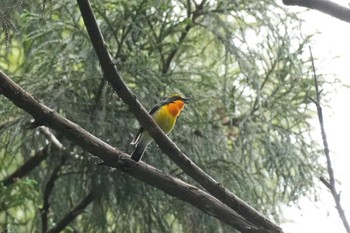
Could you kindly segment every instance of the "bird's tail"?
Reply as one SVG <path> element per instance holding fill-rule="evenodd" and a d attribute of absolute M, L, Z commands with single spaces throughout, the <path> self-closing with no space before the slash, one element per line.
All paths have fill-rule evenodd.
<path fill-rule="evenodd" d="M 147 146 L 143 145 L 144 144 L 139 143 L 136 147 L 134 151 L 133 151 L 131 155 L 131 159 L 135 161 L 136 162 L 140 161 L 140 160 L 142 157 L 144 153 Z"/>

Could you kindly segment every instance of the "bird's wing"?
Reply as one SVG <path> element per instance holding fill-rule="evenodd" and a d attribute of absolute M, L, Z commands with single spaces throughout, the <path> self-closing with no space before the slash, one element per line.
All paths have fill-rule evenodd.
<path fill-rule="evenodd" d="M 144 130 L 141 126 L 137 133 L 133 139 L 131 143 L 131 145 L 134 145 L 138 143 L 143 133 Z"/>
<path fill-rule="evenodd" d="M 152 108 L 149 112 L 149 113 L 151 116 L 161 107 L 171 102 L 173 102 L 166 99 L 164 100 L 163 100 L 158 103 L 154 106 Z M 139 141 L 143 133 L 144 130 L 141 126 L 139 130 L 137 133 L 131 143 L 133 145 L 137 144 Z"/>
<path fill-rule="evenodd" d="M 150 115 L 152 115 L 161 107 L 169 103 L 170 103 L 167 99 L 165 100 L 163 100 L 158 103 L 154 106 L 152 108 L 149 112 Z"/>

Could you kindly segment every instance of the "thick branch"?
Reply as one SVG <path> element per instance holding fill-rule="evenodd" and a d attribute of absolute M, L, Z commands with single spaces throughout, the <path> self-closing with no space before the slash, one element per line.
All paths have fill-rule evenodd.
<path fill-rule="evenodd" d="M 326 14 L 344 21 L 350 23 L 350 9 L 337 4 L 328 0 L 282 0 L 285 5 L 290 5 L 304 7 L 311 9 L 317 10 Z"/>
<path fill-rule="evenodd" d="M 90 192 L 85 198 L 80 201 L 77 206 L 76 206 L 69 212 L 52 228 L 45 232 L 48 233 L 58 233 L 62 231 L 63 229 L 79 215 L 83 212 L 86 207 L 94 200 L 94 196 L 92 192 Z"/>
<path fill-rule="evenodd" d="M 171 176 L 165 174 L 151 166 L 142 162 L 136 163 L 130 159 L 130 156 L 125 154 L 117 148 L 111 146 L 91 134 L 38 101 L 32 96 L 16 84 L 0 70 L 0 88 L 3 92 L 2 93 L 16 105 L 32 115 L 35 119 L 39 119 L 45 125 L 57 131 L 73 142 L 92 154 L 102 159 L 107 166 L 115 167 L 136 178 L 163 191 L 168 194 L 191 204 L 204 212 L 237 229 L 243 232 L 262 232 L 262 230 L 249 223 L 233 210 L 218 200 L 207 193 L 197 188 Z"/>
<path fill-rule="evenodd" d="M 190 160 L 164 133 L 154 121 L 152 117 L 147 112 L 128 88 L 119 74 L 117 68 L 114 66 L 109 53 L 106 48 L 106 44 L 100 31 L 88 0 L 77 0 L 78 2 L 81 13 L 92 43 L 98 57 L 105 77 L 111 84 L 113 88 L 118 95 L 128 106 L 131 112 L 133 113 L 144 129 L 148 131 L 163 152 L 168 155 L 170 159 L 174 161 L 184 172 L 195 180 L 201 185 L 210 193 L 218 199 L 230 207 L 251 222 L 271 232 L 281 232 L 281 229 L 239 198 L 225 188 L 220 183 L 216 181 Z"/>

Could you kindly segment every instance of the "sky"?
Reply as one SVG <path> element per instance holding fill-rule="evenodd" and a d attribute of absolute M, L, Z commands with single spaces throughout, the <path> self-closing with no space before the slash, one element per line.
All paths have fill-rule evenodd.
<path fill-rule="evenodd" d="M 350 150 L 349 146 L 350 118 L 350 88 L 344 86 L 350 84 L 350 24 L 346 23 L 314 10 L 310 10 L 300 14 L 301 18 L 305 21 L 300 29 L 304 35 L 317 32 L 312 41 L 311 47 L 315 62 L 316 72 L 319 74 L 325 74 L 325 79 L 330 83 L 323 88 L 327 95 L 323 100 L 323 112 L 325 125 L 335 176 L 339 182 L 337 188 L 341 193 L 341 202 L 349 222 L 350 220 Z M 334 201 L 330 193 L 321 182 L 317 182 L 320 189 L 320 200 L 316 202 L 307 198 L 300 198 L 299 207 L 287 207 L 284 211 L 284 217 L 290 221 L 281 225 L 284 231 L 290 233 L 316 232 L 319 233 L 339 233 L 346 232 L 335 208 Z M 314 130 L 313 135 L 322 144 L 318 122 L 318 119 L 313 119 Z M 334 0 L 332 1 L 344 6 L 349 7 L 349 2 L 342 0 Z M 302 8 L 294 7 L 288 7 L 287 10 L 302 10 Z M 342 83 L 332 84 L 337 79 Z"/>

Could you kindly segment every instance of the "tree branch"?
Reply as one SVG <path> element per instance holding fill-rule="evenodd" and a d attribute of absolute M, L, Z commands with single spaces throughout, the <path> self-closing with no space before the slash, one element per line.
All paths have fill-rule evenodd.
<path fill-rule="evenodd" d="M 321 182 L 330 190 L 336 205 L 336 208 L 345 228 L 348 233 L 350 233 L 350 227 L 343 209 L 340 200 L 340 195 L 337 190 L 335 184 L 336 186 L 335 180 L 334 173 L 329 152 L 327 137 L 324 124 L 324 120 L 320 101 L 321 97 L 321 92 L 323 91 L 319 91 L 319 87 L 313 58 L 311 48 L 309 47 L 311 57 L 313 72 L 314 83 L 316 94 L 316 100 L 313 100 L 316 106 L 319 123 L 321 129 L 321 133 L 324 149 L 324 153 L 326 157 L 327 165 L 327 169 L 329 177 L 329 181 L 322 177 L 320 177 Z"/>
<path fill-rule="evenodd" d="M 54 187 L 55 181 L 57 180 L 59 171 L 60 171 L 66 159 L 65 160 L 65 156 L 62 156 L 61 162 L 56 166 L 54 170 L 51 174 L 45 186 L 43 197 L 43 206 L 40 210 L 41 214 L 42 232 L 46 232 L 47 231 L 48 221 L 48 216 L 50 205 L 50 196 Z"/>
<path fill-rule="evenodd" d="M 94 198 L 93 192 L 91 192 L 85 197 L 69 212 L 52 228 L 45 232 L 48 233 L 58 233 L 60 232 L 71 222 L 79 215 L 83 212 L 86 207 L 93 201 L 95 197 Z"/>
<path fill-rule="evenodd" d="M 27 161 L 15 171 L 10 175 L 0 182 L 2 182 L 4 186 L 7 186 L 13 184 L 16 180 L 21 178 L 25 176 L 36 167 L 44 160 L 45 160 L 48 155 L 49 149 L 50 148 L 48 144 L 47 146 L 37 152 L 36 153 L 36 154 Z"/>
<path fill-rule="evenodd" d="M 92 44 L 99 59 L 104 76 L 110 83 L 113 88 L 118 95 L 129 108 L 129 109 L 135 116 L 145 130 L 148 131 L 161 150 L 187 174 L 205 188 L 208 192 L 238 213 L 256 225 L 266 229 L 266 231 L 277 232 L 281 232 L 280 227 L 273 223 L 253 208 L 225 188 L 220 183 L 216 181 L 190 160 L 164 133 L 154 121 L 152 117 L 148 113 L 125 84 L 116 67 L 114 66 L 110 55 L 106 48 L 106 44 L 101 33 L 88 0 L 77 0 L 83 19 L 91 40 Z"/>
<path fill-rule="evenodd" d="M 172 196 L 189 203 L 206 213 L 235 228 L 243 232 L 277 232 L 275 231 L 270 231 L 259 225 L 255 226 L 243 218 L 233 210 L 209 194 L 172 176 L 165 174 L 157 169 L 142 162 L 137 163 L 130 159 L 130 156 L 104 142 L 83 129 L 79 126 L 58 114 L 58 113 L 39 102 L 32 96 L 16 84 L 0 70 L 0 86 L 4 95 L 16 105 L 32 115 L 35 119 L 39 119 L 45 125 L 57 131 L 70 140 L 92 154 L 104 160 L 104 164 L 108 166 L 117 168 L 133 177 L 159 189 Z"/>
<path fill-rule="evenodd" d="M 305 7 L 311 9 L 317 10 L 321 12 L 346 22 L 350 24 L 350 9 L 337 4 L 328 0 L 282 0 L 282 2 L 286 5 Z"/>
<path fill-rule="evenodd" d="M 44 135 L 48 137 L 48 138 L 52 144 L 53 145 L 59 150 L 65 149 L 64 148 L 64 147 L 57 137 L 51 132 L 49 128 L 42 126 L 40 127 L 39 128 L 40 132 L 44 134 Z"/>
<path fill-rule="evenodd" d="M 5 186 L 7 186 L 15 182 L 16 180 L 21 178 L 27 175 L 35 168 L 41 164 L 41 162 L 45 160 L 49 154 L 49 152 L 53 152 L 58 150 L 63 149 L 63 145 L 60 142 L 50 131 L 47 127 L 40 127 L 39 130 L 49 138 L 51 142 L 52 143 L 45 146 L 45 147 L 40 150 L 33 156 L 15 171 L 1 182 Z"/>
<path fill-rule="evenodd" d="M 179 49 L 180 45 L 184 42 L 189 32 L 193 27 L 196 20 L 202 13 L 203 8 L 205 3 L 206 3 L 206 0 L 202 0 L 200 4 L 195 4 L 196 8 L 192 13 L 191 10 L 191 4 L 188 0 L 187 5 L 188 3 L 187 8 L 188 8 L 187 13 L 187 17 L 190 18 L 191 22 L 187 24 L 180 36 L 178 40 L 177 45 L 171 50 L 164 63 L 163 64 L 162 70 L 162 74 L 166 74 L 169 70 L 171 63 Z"/>

